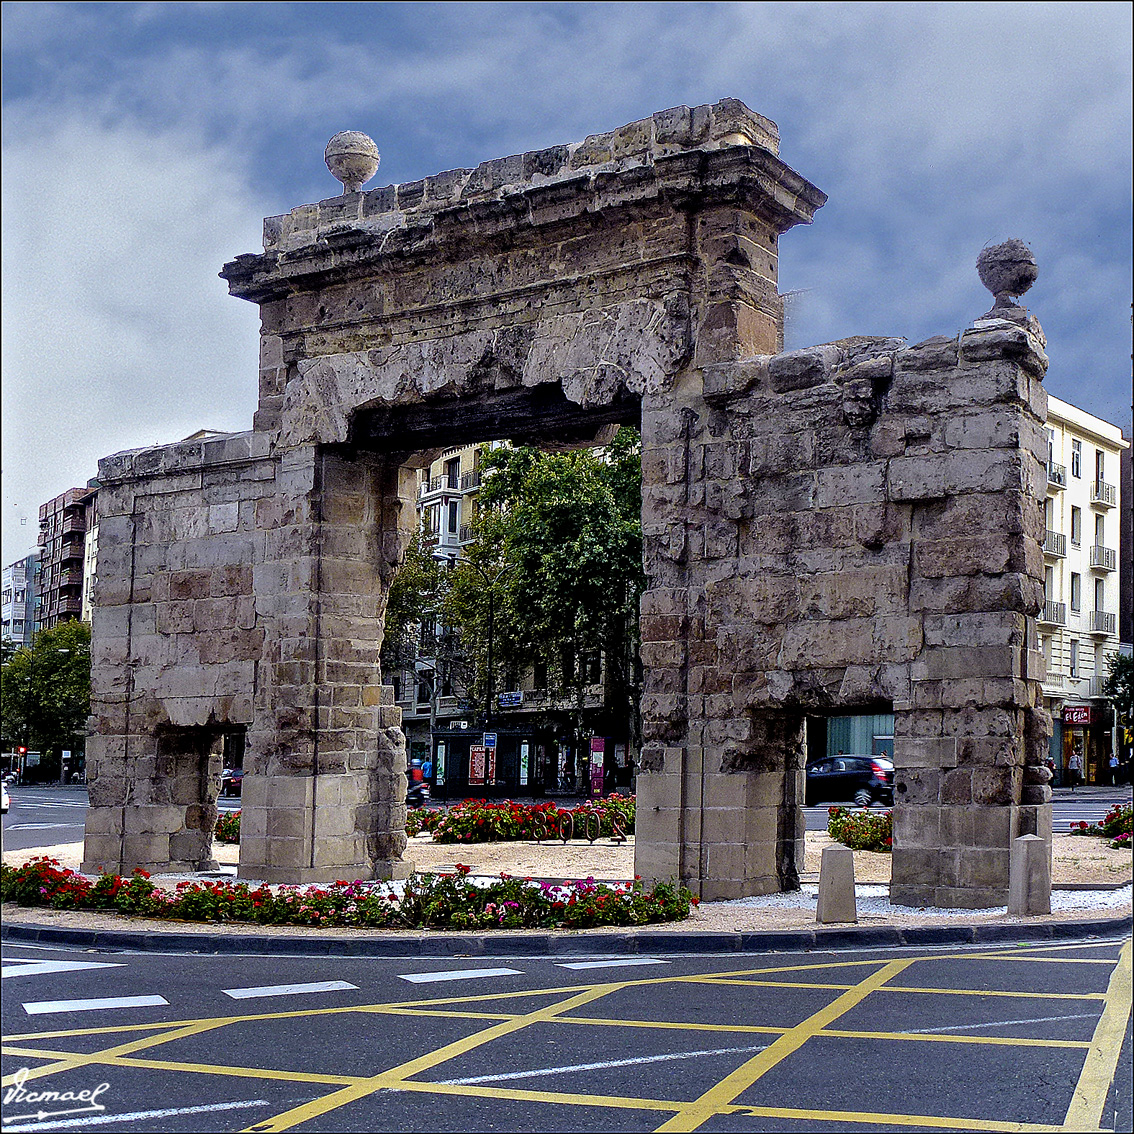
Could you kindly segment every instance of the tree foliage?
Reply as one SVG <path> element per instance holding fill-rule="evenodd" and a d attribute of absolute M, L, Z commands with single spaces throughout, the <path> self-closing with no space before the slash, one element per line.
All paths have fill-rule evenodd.
<path fill-rule="evenodd" d="M 21 647 L 5 659 L 0 677 L 0 698 L 4 736 L 12 745 L 21 745 L 47 754 L 68 746 L 85 734 L 90 707 L 90 625 L 84 622 L 69 621 L 38 633 L 30 647 Z"/>
<path fill-rule="evenodd" d="M 413 662 L 420 623 L 440 604 L 444 583 L 442 566 L 432 556 L 430 543 L 422 532 L 418 530 L 407 548 L 403 561 L 391 582 L 385 615 L 385 631 L 381 653 L 383 671 L 389 673 Z"/>
<path fill-rule="evenodd" d="M 492 620 L 494 663 L 502 675 L 542 662 L 552 683 L 580 689 L 586 679 L 580 659 L 603 652 L 607 660 L 608 701 L 637 697 L 637 605 L 644 583 L 640 513 L 640 439 L 636 431 L 623 428 L 608 449 L 548 454 L 532 448 L 497 449 L 484 456 L 485 477 L 473 526 L 476 539 L 465 561 L 455 564 L 447 607 L 453 621 L 461 625 L 467 647 L 477 658 L 477 693 L 484 694 L 489 610 Z M 625 704 L 632 717 L 637 705 Z"/>
<path fill-rule="evenodd" d="M 1104 693 L 1114 704 L 1119 716 L 1120 721 L 1125 728 L 1134 728 L 1134 655 L 1115 653 L 1109 656 L 1109 671 L 1104 686 Z"/>

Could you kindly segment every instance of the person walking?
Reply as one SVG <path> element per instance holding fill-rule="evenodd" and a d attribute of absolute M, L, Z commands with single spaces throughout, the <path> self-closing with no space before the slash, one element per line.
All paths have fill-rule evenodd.
<path fill-rule="evenodd" d="M 1073 750 L 1068 762 L 1069 778 L 1072 791 L 1082 780 L 1083 767 L 1081 754 L 1077 750 Z"/>
<path fill-rule="evenodd" d="M 1118 770 L 1119 768 L 1119 760 L 1117 752 L 1112 752 L 1108 760 L 1110 782 L 1111 786 L 1116 786 L 1119 782 Z"/>

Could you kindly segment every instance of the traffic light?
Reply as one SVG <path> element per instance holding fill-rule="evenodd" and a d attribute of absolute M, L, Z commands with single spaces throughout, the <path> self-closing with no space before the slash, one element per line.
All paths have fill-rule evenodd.
<path fill-rule="evenodd" d="M 18 755 L 22 756 L 26 756 L 28 750 L 26 746 L 21 746 L 16 749 Z"/>

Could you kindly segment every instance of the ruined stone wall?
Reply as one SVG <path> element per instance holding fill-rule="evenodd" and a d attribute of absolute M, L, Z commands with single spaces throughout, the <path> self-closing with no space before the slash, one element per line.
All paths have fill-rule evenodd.
<path fill-rule="evenodd" d="M 906 904 L 988 906 L 1007 902 L 1009 839 L 1020 833 L 1051 833 L 1045 758 L 1050 725 L 1040 699 L 1034 619 L 1042 600 L 1042 514 L 1046 359 L 1038 326 L 986 320 L 960 335 L 907 346 L 900 340 L 859 338 L 781 355 L 705 367 L 676 406 L 660 398 L 645 402 L 643 517 L 650 588 L 642 603 L 644 774 L 638 777 L 638 872 L 648 877 L 682 876 L 712 899 L 767 892 L 797 884 L 801 860 L 805 715 L 894 708 L 896 793 L 893 900 Z"/>
<path fill-rule="evenodd" d="M 221 734 L 227 728 L 247 727 L 254 719 L 255 672 L 266 634 L 254 608 L 254 564 L 263 559 L 265 536 L 259 512 L 277 494 L 276 465 L 262 436 L 244 434 L 186 441 L 176 445 L 119 454 L 100 462 L 100 550 L 92 623 L 92 733 L 88 746 L 89 808 L 83 869 L 201 869 L 209 867 L 221 767 Z"/>

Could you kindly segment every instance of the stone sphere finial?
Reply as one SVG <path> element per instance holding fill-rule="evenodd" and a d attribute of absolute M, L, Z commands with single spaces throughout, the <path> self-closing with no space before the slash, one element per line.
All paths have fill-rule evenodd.
<path fill-rule="evenodd" d="M 1022 296 L 1034 283 L 1038 274 L 1035 256 L 1027 245 L 1017 239 L 1011 239 L 1005 242 L 983 249 L 977 259 L 977 270 L 982 283 L 995 296 L 994 309 L 1019 307 L 1011 298 Z"/>
<path fill-rule="evenodd" d="M 332 175 L 342 183 L 344 194 L 356 192 L 374 175 L 380 165 L 380 153 L 375 143 L 367 134 L 357 131 L 343 131 L 332 137 L 325 148 L 325 161 Z"/>

